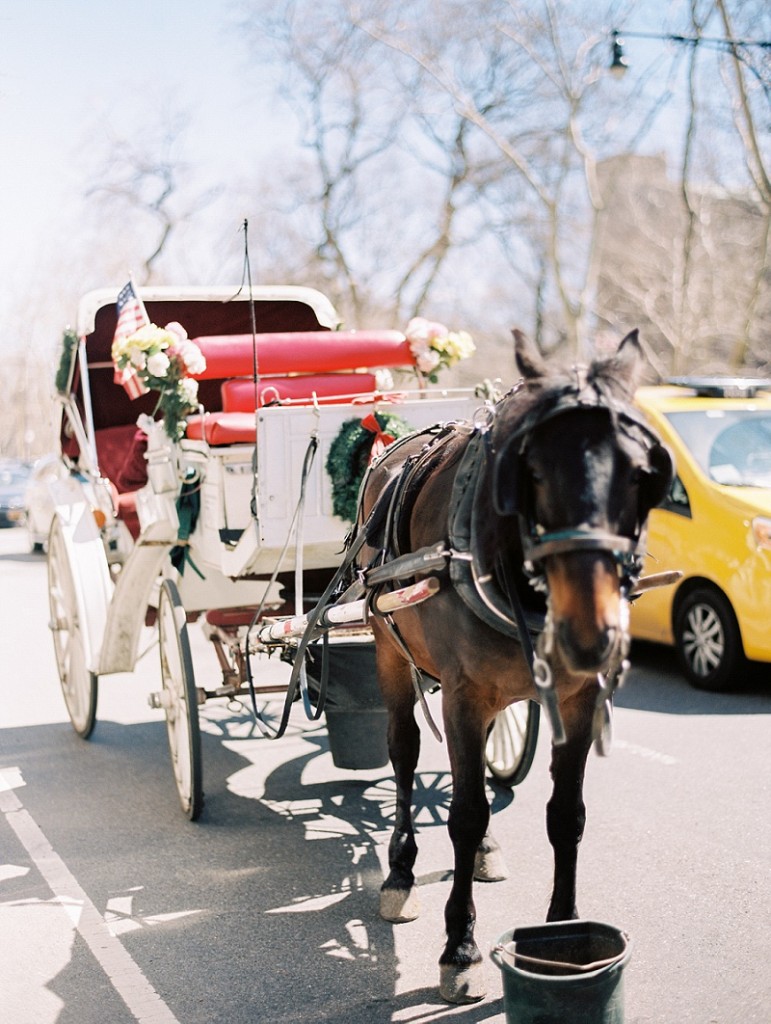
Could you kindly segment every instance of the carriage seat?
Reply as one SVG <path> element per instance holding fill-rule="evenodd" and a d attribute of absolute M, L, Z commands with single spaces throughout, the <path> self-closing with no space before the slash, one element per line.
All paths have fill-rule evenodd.
<path fill-rule="evenodd" d="M 363 331 L 308 331 L 261 334 L 256 335 L 258 381 L 254 382 L 255 340 L 251 335 L 206 336 L 193 339 L 206 359 L 206 369 L 195 377 L 200 380 L 222 380 L 220 387 L 222 410 L 187 417 L 186 437 L 193 440 L 204 440 L 212 447 L 239 444 L 255 444 L 255 405 L 262 407 L 287 401 L 310 405 L 316 400 L 325 404 L 372 401 L 377 393 L 374 369 L 414 367 L 415 359 L 405 335 L 395 330 Z"/>

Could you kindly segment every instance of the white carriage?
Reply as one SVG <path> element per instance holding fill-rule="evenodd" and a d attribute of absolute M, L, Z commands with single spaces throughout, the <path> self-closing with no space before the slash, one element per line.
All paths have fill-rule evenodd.
<path fill-rule="evenodd" d="M 470 390 L 451 390 L 420 384 L 408 341 L 397 331 L 342 331 L 331 303 L 315 289 L 288 287 L 258 287 L 249 294 L 232 289 L 146 288 L 139 295 L 153 324 L 180 323 L 206 359 L 206 368 L 197 374 L 200 412 L 185 419 L 178 438 L 171 438 L 157 414 L 157 392 L 131 399 L 117 379 L 111 353 L 117 322 L 115 289 L 88 293 L 80 304 L 76 331 L 66 334 L 56 391 L 61 410 L 61 462 L 50 484 L 54 512 L 48 547 L 51 625 L 62 688 L 72 725 L 86 739 L 95 725 L 99 678 L 135 670 L 143 627 L 157 623 L 163 689 L 149 700 L 165 713 L 175 778 L 183 810 L 193 820 L 201 813 L 203 797 L 198 707 L 211 697 L 280 696 L 275 683 L 259 681 L 259 658 L 276 647 L 291 662 L 306 623 L 338 568 L 350 523 L 333 512 L 333 485 L 326 468 L 329 449 L 346 423 L 380 412 L 396 414 L 414 430 L 449 420 L 469 420 L 483 401 Z M 537 733 L 537 717 L 527 705 L 510 709 L 497 721 L 487 749 L 492 774 L 512 785 L 527 773 Z M 325 615 L 324 634 L 368 642 L 366 601 L 348 601 Z M 197 618 L 214 644 L 223 676 L 214 682 L 196 683 L 187 625 Z M 398 384 L 384 387 L 382 372 L 394 373 Z"/>

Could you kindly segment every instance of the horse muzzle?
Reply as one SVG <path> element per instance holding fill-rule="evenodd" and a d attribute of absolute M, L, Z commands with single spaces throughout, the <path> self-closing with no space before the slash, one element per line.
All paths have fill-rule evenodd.
<path fill-rule="evenodd" d="M 563 662 L 570 671 L 577 674 L 604 673 L 626 645 L 628 634 L 628 604 L 622 592 L 617 565 L 612 555 L 598 551 L 567 554 L 550 559 L 547 568 L 549 600 L 549 620 L 547 628 Z"/>
<path fill-rule="evenodd" d="M 577 634 L 569 621 L 563 620 L 555 628 L 555 638 L 557 646 L 563 661 L 572 672 L 578 674 L 592 674 L 606 672 L 618 649 L 620 640 L 620 629 L 615 626 L 606 626 L 596 631 L 588 643 Z"/>

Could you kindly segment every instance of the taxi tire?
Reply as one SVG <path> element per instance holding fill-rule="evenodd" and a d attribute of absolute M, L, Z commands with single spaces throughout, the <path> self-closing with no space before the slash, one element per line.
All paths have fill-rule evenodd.
<path fill-rule="evenodd" d="M 674 624 L 675 649 L 679 664 L 688 681 L 696 688 L 714 692 L 730 689 L 734 678 L 744 661 L 744 657 L 740 633 L 735 615 L 729 601 L 720 591 L 711 587 L 698 587 L 686 594 L 676 610 Z M 717 659 L 713 667 L 700 671 L 696 663 L 709 642 L 711 656 Z M 701 642 L 693 643 L 696 637 L 701 637 Z"/>

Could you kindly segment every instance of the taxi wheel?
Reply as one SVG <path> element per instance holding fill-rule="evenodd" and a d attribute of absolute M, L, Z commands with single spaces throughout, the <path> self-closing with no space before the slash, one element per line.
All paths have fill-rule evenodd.
<path fill-rule="evenodd" d="M 724 595 L 715 589 L 705 587 L 696 589 L 686 595 L 676 611 L 674 626 L 676 652 L 681 668 L 691 684 L 700 689 L 712 691 L 721 691 L 729 688 L 744 659 L 740 634 L 732 607 Z"/>

